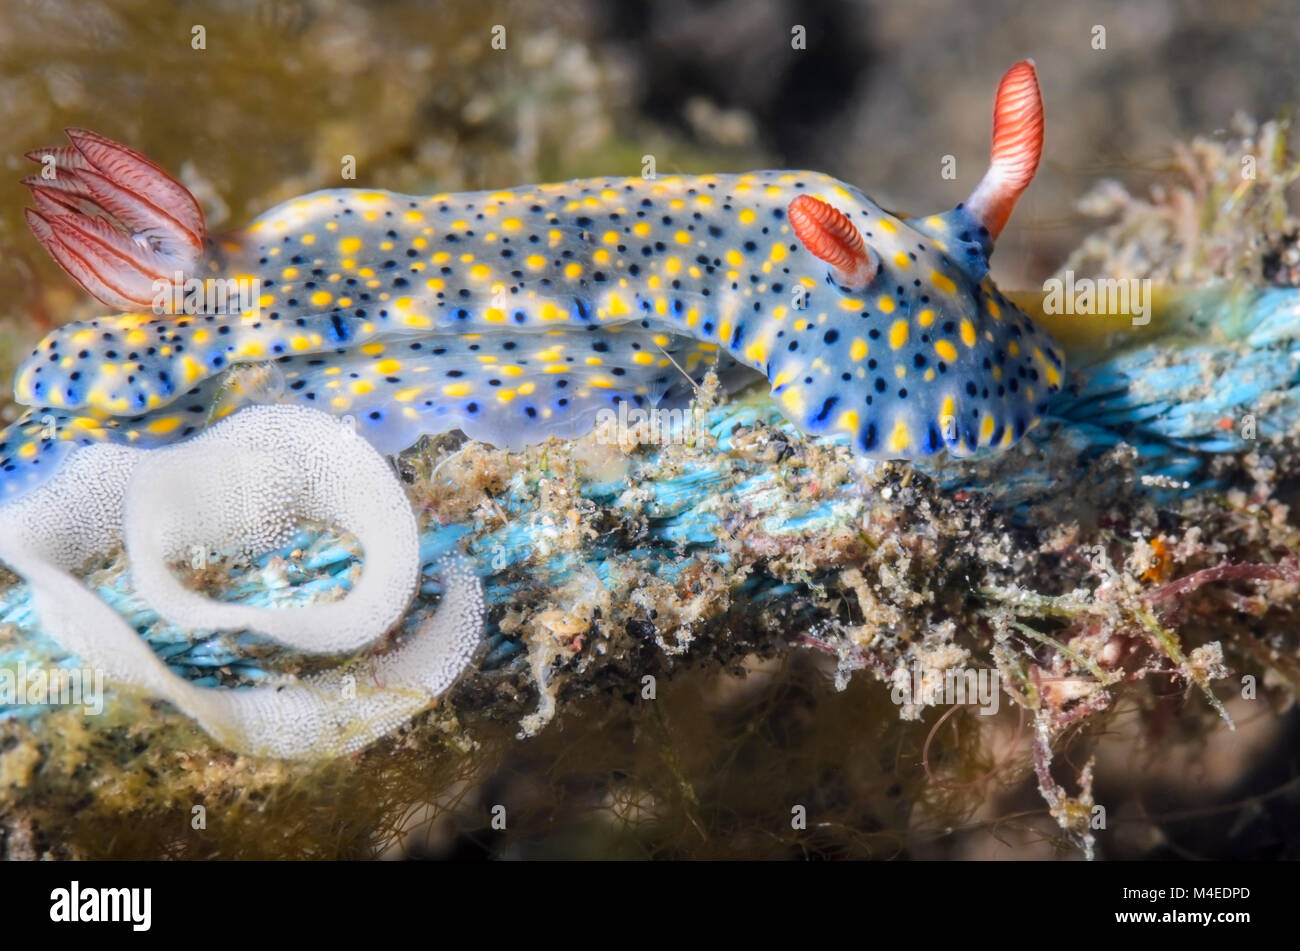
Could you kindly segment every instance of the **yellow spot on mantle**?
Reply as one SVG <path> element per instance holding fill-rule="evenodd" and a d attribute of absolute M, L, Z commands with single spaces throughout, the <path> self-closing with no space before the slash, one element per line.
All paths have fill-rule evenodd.
<path fill-rule="evenodd" d="M 931 282 L 936 288 L 945 293 L 950 294 L 955 293 L 956 289 L 956 285 L 952 279 L 936 270 L 931 272 Z"/>
<path fill-rule="evenodd" d="M 943 401 L 940 410 L 939 423 L 946 439 L 948 435 L 955 434 L 956 421 L 956 413 L 954 399 L 950 396 L 946 396 Z"/>
<path fill-rule="evenodd" d="M 630 310 L 628 306 L 621 296 L 615 293 L 611 293 L 608 297 L 607 306 L 607 311 L 610 316 L 623 316 L 629 314 Z"/>
<path fill-rule="evenodd" d="M 899 349 L 905 345 L 907 341 L 909 332 L 909 326 L 906 320 L 897 320 L 891 326 L 889 333 L 889 340 L 891 348 L 895 350 Z"/>
<path fill-rule="evenodd" d="M 911 437 L 910 430 L 906 422 L 900 419 L 895 424 L 887 443 L 888 450 L 892 452 L 903 452 L 908 448 L 911 442 Z"/>

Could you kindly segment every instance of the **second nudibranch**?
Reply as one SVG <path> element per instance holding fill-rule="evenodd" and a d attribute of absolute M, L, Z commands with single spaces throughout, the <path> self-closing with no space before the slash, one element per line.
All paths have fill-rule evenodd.
<path fill-rule="evenodd" d="M 236 405 L 221 404 L 240 374 L 275 376 L 275 397 L 351 417 L 378 449 L 397 452 L 424 434 L 459 429 L 471 437 L 509 448 L 588 431 L 600 411 L 626 400 L 637 406 L 683 404 L 712 366 L 732 385 L 763 374 L 783 414 L 808 434 L 840 434 L 869 457 L 908 459 L 946 451 L 957 456 L 1009 446 L 1040 421 L 1063 378 L 1060 348 L 996 289 L 987 273 L 993 243 L 1038 166 L 1043 136 L 1042 105 L 1032 61 L 1023 61 L 1004 74 L 996 94 L 991 168 L 967 201 L 945 214 L 906 220 L 879 207 L 856 188 L 821 173 L 781 171 L 655 179 L 611 178 L 427 197 L 351 189 L 326 190 L 277 206 L 236 235 L 209 240 L 198 203 L 177 181 L 130 149 L 88 132 L 70 131 L 71 147 L 30 153 L 55 172 L 28 179 L 37 207 L 27 213 L 32 230 L 70 274 L 101 301 L 126 313 L 62 327 L 44 340 L 17 373 L 16 397 L 33 409 L 0 437 L 0 497 L 42 482 L 70 447 L 105 439 L 152 445 L 186 437 Z M 257 281 L 259 297 L 239 313 L 167 314 L 170 298 L 157 290 L 178 277 Z"/>

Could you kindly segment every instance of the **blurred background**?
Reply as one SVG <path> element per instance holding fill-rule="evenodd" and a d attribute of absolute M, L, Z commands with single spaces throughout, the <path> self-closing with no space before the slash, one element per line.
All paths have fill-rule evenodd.
<path fill-rule="evenodd" d="M 1023 56 L 1036 59 L 1047 107 L 1045 163 L 999 244 L 993 273 L 1004 288 L 1033 286 L 1054 270 L 1099 222 L 1078 211 L 1079 200 L 1107 177 L 1140 194 L 1168 167 L 1175 140 L 1229 135 L 1242 116 L 1288 117 L 1300 99 L 1300 19 L 1294 2 L 1105 2 L 768 0 L 655 0 L 444 3 L 421 0 L 345 3 L 338 0 L 6 0 L 0 17 L 0 376 L 51 326 L 97 310 L 47 257 L 22 223 L 28 150 L 61 143 L 65 126 L 87 127 L 132 145 L 181 178 L 203 202 L 213 232 L 237 228 L 276 202 L 317 188 L 355 185 L 424 192 L 496 187 L 590 175 L 639 174 L 644 155 L 654 155 L 660 174 L 788 167 L 820 169 L 856 184 L 887 208 L 917 214 L 946 209 L 965 197 L 986 169 L 993 89 L 1004 68 Z M 1009 784 L 939 786 L 919 808 L 901 808 L 931 723 L 900 725 L 879 687 L 860 681 L 836 695 L 823 664 L 803 656 L 690 675 L 669 689 L 653 720 L 617 700 L 581 706 L 529 744 L 513 744 L 503 724 L 498 749 L 449 792 L 392 845 L 394 855 L 807 855 L 921 856 L 1050 856 L 1060 842 L 1023 770 Z M 1247 732 L 1222 748 L 1190 729 L 1141 742 L 1123 713 L 1111 727 L 1115 745 L 1099 759 L 1098 799 L 1127 782 L 1127 834 L 1109 840 L 1108 855 L 1296 855 L 1285 829 L 1295 816 L 1293 778 L 1255 757 L 1296 731 L 1266 715 L 1243 715 Z M 836 820 L 800 843 L 759 831 L 788 816 L 790 801 L 816 802 Z M 498 852 L 481 828 L 483 803 L 528 802 L 510 845 Z M 1248 833 L 1194 794 L 1252 802 Z M 972 755 L 969 774 L 978 778 L 997 765 Z M 356 181 L 340 178 L 345 155 L 356 157 Z M 956 180 L 941 176 L 945 155 L 956 158 Z M 1250 798 L 1281 783 L 1287 795 Z M 1014 714 L 998 728 L 1013 743 Z M 504 50 L 492 46 L 497 26 L 504 27 Z"/>

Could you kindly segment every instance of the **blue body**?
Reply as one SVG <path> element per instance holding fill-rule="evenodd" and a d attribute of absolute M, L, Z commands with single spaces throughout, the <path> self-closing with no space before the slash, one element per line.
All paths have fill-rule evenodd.
<path fill-rule="evenodd" d="M 1062 379 L 1061 350 L 996 289 L 988 277 L 988 234 L 962 206 L 944 215 L 904 220 L 881 209 L 855 188 L 820 173 L 769 171 L 741 175 L 587 180 L 506 190 L 420 197 L 349 189 L 318 192 L 273 208 L 240 234 L 209 243 L 207 277 L 260 281 L 257 306 L 241 313 L 127 314 L 66 326 L 47 336 L 17 373 L 16 396 L 32 410 L 0 436 L 0 499 L 44 481 L 69 447 L 105 439 L 152 445 L 186 437 L 245 402 L 274 398 L 353 417 L 361 433 L 383 451 L 400 451 L 423 434 L 454 430 L 508 448 L 588 431 L 603 408 L 683 404 L 714 365 L 729 385 L 765 376 L 783 413 L 805 433 L 845 435 L 860 452 L 879 458 L 917 458 L 945 450 L 958 456 L 1011 445 L 1040 420 Z M 799 193 L 821 198 L 851 218 L 880 264 L 866 289 L 846 290 L 792 232 L 785 209 Z"/>

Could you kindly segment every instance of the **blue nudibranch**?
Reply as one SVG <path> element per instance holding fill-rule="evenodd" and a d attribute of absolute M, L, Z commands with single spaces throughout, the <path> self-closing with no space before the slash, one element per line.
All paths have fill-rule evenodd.
<path fill-rule="evenodd" d="M 362 434 L 384 452 L 401 450 L 423 434 L 459 429 L 471 437 L 509 448 L 588 431 L 599 411 L 625 399 L 636 405 L 685 403 L 711 366 L 729 380 L 763 374 L 784 414 L 806 433 L 847 435 L 860 453 L 883 458 L 917 458 L 945 450 L 955 456 L 1009 446 L 1036 424 L 1063 378 L 1060 348 L 996 289 L 987 273 L 992 244 L 1036 170 L 1042 146 L 1042 106 L 1033 64 L 1024 60 L 1004 74 L 996 95 L 991 168 L 967 201 L 947 213 L 908 221 L 880 208 L 856 188 L 817 172 L 780 171 L 659 178 L 609 178 L 430 197 L 353 189 L 324 190 L 273 208 L 237 235 L 208 239 L 199 205 L 185 188 L 140 154 L 95 134 L 71 129 L 72 146 L 30 153 L 46 170 L 27 182 L 36 201 L 27 218 L 36 236 L 81 285 L 120 314 L 62 327 L 46 337 L 17 373 L 16 398 L 32 409 L 0 436 L 0 499 L 40 484 L 73 447 L 106 440 L 153 446 L 185 438 L 236 406 L 220 406 L 233 374 L 273 366 L 283 387 L 276 398 L 354 417 Z M 238 313 L 173 313 L 157 287 L 178 277 L 260 281 L 260 297 Z"/>

